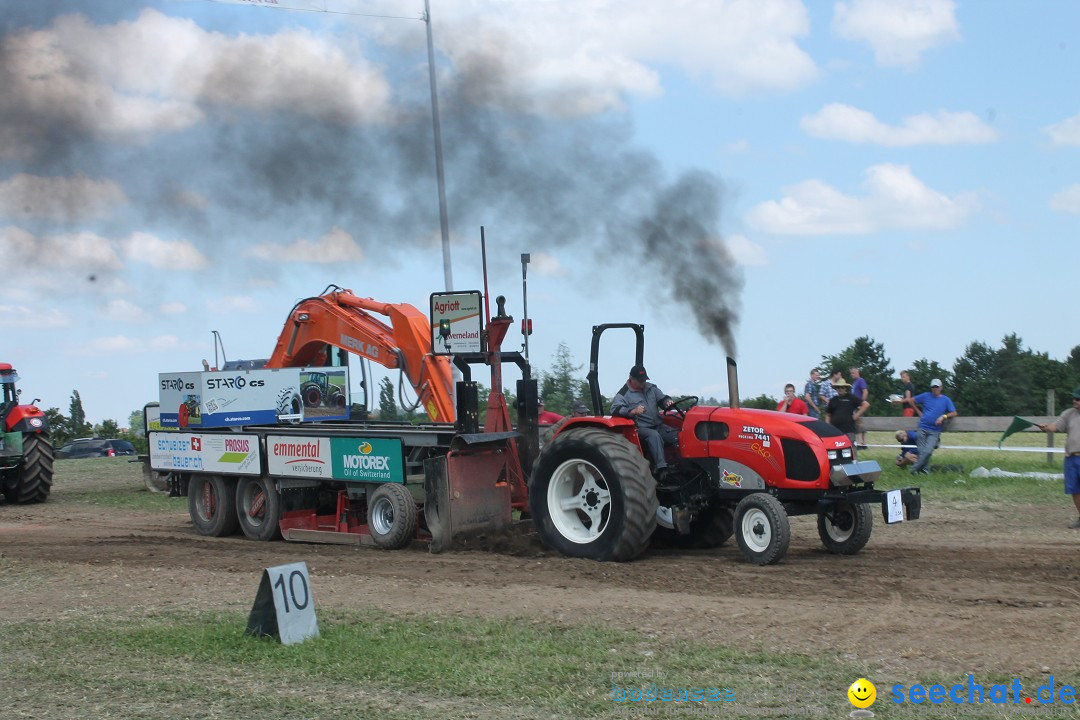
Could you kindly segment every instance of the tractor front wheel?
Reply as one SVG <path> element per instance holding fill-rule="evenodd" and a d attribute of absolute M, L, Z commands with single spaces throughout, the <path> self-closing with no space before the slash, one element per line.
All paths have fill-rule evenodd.
<path fill-rule="evenodd" d="M 829 511 L 818 513 L 818 531 L 823 544 L 829 553 L 848 555 L 856 554 L 865 546 L 871 536 L 873 524 L 873 514 L 868 504 L 836 503 Z"/>
<path fill-rule="evenodd" d="M 5 498 L 10 502 L 22 504 L 45 502 L 50 492 L 53 478 L 54 448 L 47 437 L 34 433 L 24 433 L 22 437 L 22 460 L 18 470 L 18 478 L 15 486 L 5 491 Z"/>
<path fill-rule="evenodd" d="M 391 483 L 381 484 L 368 498 L 368 526 L 372 539 L 378 547 L 390 550 L 399 549 L 407 545 L 415 537 L 418 513 L 415 500 L 410 492 L 402 485 Z"/>
<path fill-rule="evenodd" d="M 784 557 L 788 549 L 790 541 L 790 526 L 785 509 L 775 497 L 766 493 L 756 492 L 744 497 L 736 507 L 734 520 L 736 537 L 739 547 L 746 559 L 757 565 L 765 565 L 774 564 Z"/>
<path fill-rule="evenodd" d="M 657 503 L 654 480 L 642 453 L 621 434 L 596 428 L 574 428 L 560 433 L 545 447 L 536 464 L 529 487 L 529 506 L 537 532 L 544 543 L 565 555 L 604 561 L 629 561 L 645 549 L 656 526 Z"/>

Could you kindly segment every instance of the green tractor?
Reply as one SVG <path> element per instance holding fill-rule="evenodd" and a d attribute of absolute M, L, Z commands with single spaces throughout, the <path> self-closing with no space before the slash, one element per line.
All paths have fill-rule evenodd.
<path fill-rule="evenodd" d="M 331 382 L 328 374 L 320 372 L 312 372 L 308 374 L 308 379 L 301 386 L 301 394 L 305 407 L 313 408 L 322 405 L 326 407 L 343 408 L 346 402 L 346 397 L 339 387 Z"/>
<path fill-rule="evenodd" d="M 2 394 L 0 405 L 0 489 L 8 502 L 21 503 L 44 502 L 48 497 L 53 479 L 53 464 L 54 452 L 50 439 L 48 421 L 43 412 L 33 404 L 20 406 L 18 399 L 20 392 L 15 388 L 18 377 L 11 365 L 0 362 L 0 387 Z"/>

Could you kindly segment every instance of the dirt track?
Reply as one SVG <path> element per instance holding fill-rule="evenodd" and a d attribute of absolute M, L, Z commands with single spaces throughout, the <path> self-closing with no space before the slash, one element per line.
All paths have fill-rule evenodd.
<path fill-rule="evenodd" d="M 1075 642 L 1075 621 L 1080 607 L 1080 531 L 1067 531 L 1068 512 L 1060 508 L 945 506 L 925 497 L 922 520 L 886 528 L 878 518 L 870 545 L 855 557 L 831 556 L 820 547 L 813 518 L 794 518 L 792 548 L 780 565 L 762 568 L 744 562 L 733 544 L 711 551 L 652 551 L 630 564 L 606 564 L 562 558 L 545 551 L 533 537 L 523 537 L 494 551 L 469 550 L 433 555 L 421 543 L 402 551 L 386 552 L 365 548 L 206 538 L 196 534 L 187 518 L 185 500 L 174 500 L 176 512 L 122 512 L 66 497 L 61 489 L 43 506 L 0 505 L 0 556 L 40 573 L 45 579 L 3 599 L 8 620 L 109 612 L 128 618 L 164 609 L 248 610 L 263 567 L 301 560 L 308 562 L 318 607 L 377 607 L 396 612 L 433 612 L 546 619 L 562 623 L 593 622 L 756 649 L 806 651 L 835 650 L 898 677 L 939 670 L 948 674 L 995 671 L 1007 676 L 1035 677 L 1048 671 L 1061 676 L 1080 676 L 1080 649 Z"/>

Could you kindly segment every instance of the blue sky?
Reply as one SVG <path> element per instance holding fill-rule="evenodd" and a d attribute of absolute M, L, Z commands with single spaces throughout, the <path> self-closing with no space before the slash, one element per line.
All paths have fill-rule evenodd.
<path fill-rule="evenodd" d="M 646 368 L 667 393 L 725 396 L 724 354 L 739 360 L 741 395 L 781 394 L 784 382 L 802 383 L 810 367 L 865 334 L 882 343 L 897 371 L 923 357 L 950 366 L 972 340 L 994 344 L 1015 331 L 1028 346 L 1062 360 L 1078 342 L 1067 330 L 1080 212 L 1080 100 L 1072 77 L 1080 63 L 1080 4 L 1069 2 L 910 0 L 647 2 L 432 0 L 455 290 L 482 289 L 479 227 L 487 228 L 489 285 L 521 317 L 521 253 L 531 253 L 528 307 L 536 328 L 528 347 L 535 367 L 547 368 L 560 341 L 584 365 L 592 326 L 606 321 L 646 324 Z M 0 288 L 0 359 L 18 367 L 26 395 L 65 412 L 72 389 L 79 390 L 90 420 L 120 420 L 155 397 L 157 373 L 196 369 L 214 354 L 210 330 L 221 331 L 230 358 L 268 357 L 292 303 L 335 283 L 381 301 L 427 306 L 430 292 L 444 290 L 421 0 L 282 0 L 282 4 L 337 12 L 294 11 L 206 0 L 23 3 L 3 0 L 0 19 L 0 256 L 8 273 Z M 632 360 L 627 342 L 615 338 L 603 348 L 601 380 L 608 395 L 618 388 Z"/>

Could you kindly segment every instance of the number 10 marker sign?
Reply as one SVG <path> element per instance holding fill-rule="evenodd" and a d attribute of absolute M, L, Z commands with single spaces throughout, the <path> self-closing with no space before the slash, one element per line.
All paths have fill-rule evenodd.
<path fill-rule="evenodd" d="M 283 645 L 299 643 L 310 637 L 317 637 L 319 633 L 306 563 L 300 562 L 265 569 L 249 616 L 246 635 L 278 637 Z"/>

